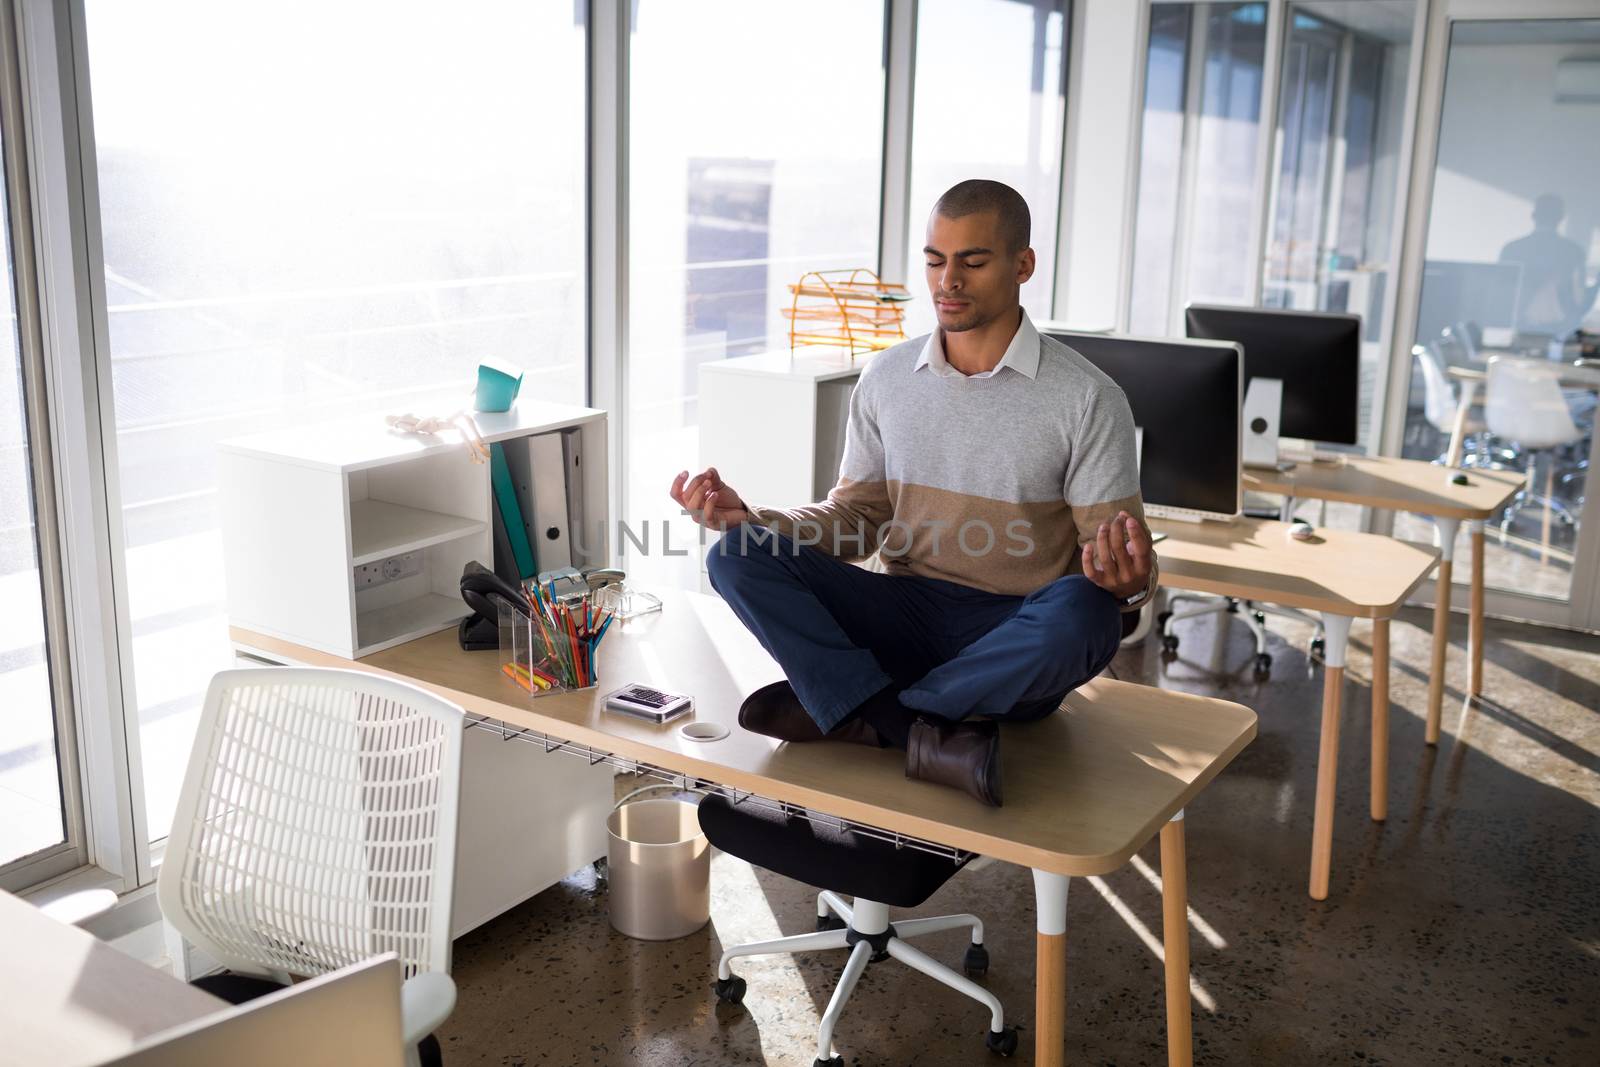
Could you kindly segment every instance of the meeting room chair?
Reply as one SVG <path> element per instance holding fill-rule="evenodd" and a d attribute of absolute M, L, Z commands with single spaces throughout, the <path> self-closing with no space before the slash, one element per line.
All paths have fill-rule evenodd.
<path fill-rule="evenodd" d="M 294 978 L 320 975 L 388 951 L 397 953 L 407 978 L 402 989 L 403 1036 L 409 1064 L 439 1063 L 438 1042 L 430 1035 L 455 1006 L 455 985 L 448 975 L 463 725 L 463 710 L 414 686 L 349 670 L 274 667 L 220 672 L 209 685 L 158 880 L 158 900 L 164 917 L 181 936 L 232 972 L 199 978 L 193 983 L 236 1005 L 277 990 Z"/>
<path fill-rule="evenodd" d="M 732 972 L 730 962 L 739 957 L 849 949 L 849 957 L 819 1024 L 814 1067 L 844 1067 L 843 1057 L 833 1054 L 833 1034 L 846 1004 L 867 965 L 893 958 L 987 1007 L 990 1019 L 984 1043 L 989 1051 L 1007 1057 L 1015 1052 L 1018 1041 L 1016 1028 L 1005 1026 L 1003 1007 L 995 996 L 971 979 L 986 974 L 989 962 L 980 918 L 967 914 L 889 921 L 888 907 L 917 908 L 965 865 L 955 860 L 850 831 L 790 810 L 752 804 L 736 805 L 721 796 L 706 796 L 699 805 L 700 825 L 711 845 L 755 865 L 818 888 L 816 932 L 726 948 L 719 962 L 714 994 L 722 1003 L 741 1004 L 746 992 L 746 981 Z M 963 961 L 964 977 L 912 946 L 910 938 L 961 928 L 971 929 L 971 940 Z"/>
<path fill-rule="evenodd" d="M 1424 388 L 1424 415 L 1428 423 L 1448 440 L 1453 435 L 1460 404 L 1458 389 L 1450 381 L 1434 344 L 1415 345 L 1412 350 L 1422 372 Z M 1487 427 L 1481 418 L 1474 418 L 1469 411 L 1463 425 L 1465 447 L 1461 467 L 1487 466 L 1485 434 Z M 1448 464 L 1448 449 L 1432 461 L 1441 465 Z"/>
<path fill-rule="evenodd" d="M 1554 497 L 1556 466 L 1555 450 L 1582 438 L 1561 388 L 1562 364 L 1539 360 L 1497 357 L 1489 360 L 1485 409 L 1489 432 L 1512 443 L 1527 455 L 1527 484 L 1506 507 L 1500 526 L 1502 543 L 1519 512 L 1534 506 L 1542 506 L 1541 562 L 1548 559 L 1552 513 L 1559 515 L 1564 525 L 1575 525 L 1576 520 L 1567 505 Z M 1540 457 L 1545 458 L 1544 491 L 1535 491 Z"/>

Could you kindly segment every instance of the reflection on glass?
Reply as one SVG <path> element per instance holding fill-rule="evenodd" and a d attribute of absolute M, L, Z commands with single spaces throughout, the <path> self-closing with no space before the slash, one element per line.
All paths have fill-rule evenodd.
<path fill-rule="evenodd" d="M 0 188 L 0 236 L 5 246 L 4 326 L 0 331 L 0 606 L 0 783 L 0 866 L 64 841 L 63 808 L 46 643 L 29 459 L 28 429 L 23 399 L 8 210 Z"/>
<path fill-rule="evenodd" d="M 1029 205 L 1037 266 L 1034 276 L 1022 289 L 1022 303 L 1036 320 L 1049 318 L 1052 302 L 1055 240 L 1060 192 L 1061 139 L 1065 107 L 1063 63 L 1067 0 L 922 0 L 918 7 L 907 278 L 914 299 L 907 316 L 906 333 L 913 336 L 932 330 L 934 317 L 921 271 L 926 216 L 941 193 L 962 180 L 987 177 L 1017 188 Z M 973 55 L 1008 56 L 1016 61 L 993 66 L 980 80 L 968 76 Z"/>
<path fill-rule="evenodd" d="M 1189 303 L 1251 304 L 1250 236 L 1265 50 L 1266 3 L 1157 3 L 1152 6 L 1129 324 L 1135 333 L 1182 333 L 1182 309 Z"/>
<path fill-rule="evenodd" d="M 1486 565 L 1488 584 L 1523 594 L 1559 600 L 1568 598 L 1593 435 L 1599 373 L 1575 365 L 1578 358 L 1594 358 L 1600 317 L 1595 305 L 1600 267 L 1600 188 L 1595 181 L 1600 122 L 1592 75 L 1600 49 L 1600 20 L 1455 22 L 1450 44 L 1404 441 L 1404 455 L 1428 459 L 1460 453 L 1468 466 L 1495 466 L 1527 473 L 1525 493 L 1491 522 Z"/>
<path fill-rule="evenodd" d="M 483 357 L 500 357 L 528 370 L 522 395 L 567 402 L 584 400 L 584 29 L 573 5 L 481 0 L 468 8 L 428 3 L 216 3 L 188 0 L 128 4 L 90 0 L 86 10 L 133 649 L 149 831 L 165 836 L 203 691 L 211 673 L 231 662 L 222 612 L 222 566 L 214 514 L 216 441 L 286 423 L 410 410 L 445 416 L 462 405 L 473 368 Z"/>
<path fill-rule="evenodd" d="M 672 475 L 698 464 L 698 367 L 702 362 L 787 349 L 787 285 L 809 270 L 877 266 L 883 113 L 883 7 L 854 0 L 819 0 L 806 4 L 710 0 L 689 5 L 642 0 L 635 5 L 630 68 L 628 368 L 626 381 L 627 487 L 623 518 L 636 536 L 650 532 L 647 552 L 620 541 L 630 578 L 698 588 L 701 559 L 690 526 L 667 496 Z M 662 549 L 662 522 L 673 519 L 672 556 Z M 751 47 L 751 41 L 782 42 L 777 47 Z"/>

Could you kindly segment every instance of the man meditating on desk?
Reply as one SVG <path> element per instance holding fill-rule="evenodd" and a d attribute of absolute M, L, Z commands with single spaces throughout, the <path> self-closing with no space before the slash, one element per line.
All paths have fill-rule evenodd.
<path fill-rule="evenodd" d="M 749 504 L 712 469 L 674 478 L 670 495 L 703 525 L 726 532 L 707 556 L 710 582 L 784 670 L 787 680 L 758 690 L 745 701 L 738 720 L 746 729 L 791 742 L 840 740 L 905 749 L 907 776 L 959 788 L 991 806 L 1002 802 L 997 721 L 1042 718 L 1110 662 L 1121 638 L 1119 611 L 1137 610 L 1156 585 L 1155 558 L 1143 519 L 1131 411 L 1120 388 L 1070 348 L 1038 333 L 1019 303 L 1019 288 L 1035 271 L 1028 208 L 1019 193 L 998 182 L 970 179 L 948 190 L 935 206 L 927 228 L 926 275 L 939 323 L 933 334 L 890 348 L 871 359 L 851 397 L 845 449 L 837 484 L 822 503 L 784 509 Z M 885 574 L 850 565 L 877 550 Z M 750 441 L 750 448 L 782 449 L 786 441 Z"/>

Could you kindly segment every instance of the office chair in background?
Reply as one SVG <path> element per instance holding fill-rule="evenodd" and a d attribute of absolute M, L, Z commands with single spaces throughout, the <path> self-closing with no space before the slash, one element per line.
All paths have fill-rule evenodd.
<path fill-rule="evenodd" d="M 1527 455 L 1527 484 L 1507 506 L 1500 525 L 1502 543 L 1517 515 L 1528 507 L 1543 506 L 1540 562 L 1548 560 L 1552 514 L 1558 515 L 1564 525 L 1573 526 L 1577 521 L 1566 504 L 1554 497 L 1557 448 L 1581 439 L 1582 432 L 1574 421 L 1560 384 L 1563 365 L 1546 361 L 1499 357 L 1489 360 L 1485 412 L 1490 433 L 1511 442 Z M 1543 493 L 1535 490 L 1541 456 L 1545 461 Z"/>
<path fill-rule="evenodd" d="M 448 974 L 463 725 L 463 710 L 414 686 L 353 671 L 281 667 L 220 672 L 209 687 L 160 872 L 157 895 L 164 918 L 187 940 L 236 973 L 202 977 L 192 983 L 236 1005 L 279 990 L 292 978 L 324 974 L 386 952 L 396 952 L 405 970 L 401 1016 L 408 1064 L 439 1063 L 439 1049 L 431 1033 L 450 1014 L 457 994 Z"/>
<path fill-rule="evenodd" d="M 991 1015 L 985 1047 L 1007 1057 L 1017 1049 L 1017 1029 L 1005 1026 L 1003 1009 L 995 995 L 911 946 L 908 939 L 947 930 L 970 927 L 973 935 L 962 966 L 968 976 L 981 976 L 989 967 L 981 920 L 969 913 L 889 922 L 888 907 L 919 907 L 965 864 L 951 859 L 817 823 L 798 814 L 750 805 L 735 806 L 720 796 L 707 796 L 699 805 L 700 824 L 711 844 L 750 863 L 819 888 L 817 932 L 727 948 L 720 959 L 715 993 L 721 1003 L 742 1003 L 747 983 L 731 971 L 729 962 L 737 957 L 849 948 L 849 957 L 820 1023 L 814 1067 L 843 1067 L 844 1059 L 832 1053 L 833 1033 L 845 1006 L 867 964 L 891 957 L 984 1005 Z M 853 904 L 846 904 L 843 895 L 854 896 Z"/>

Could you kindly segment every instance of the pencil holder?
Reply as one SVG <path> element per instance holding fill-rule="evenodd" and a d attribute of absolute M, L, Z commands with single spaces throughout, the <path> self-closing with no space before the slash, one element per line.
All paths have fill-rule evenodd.
<path fill-rule="evenodd" d="M 592 649 L 581 640 L 567 637 L 545 624 L 502 602 L 498 608 L 500 668 L 508 685 L 516 684 L 534 698 L 558 693 L 591 690 L 597 687 Z"/>

